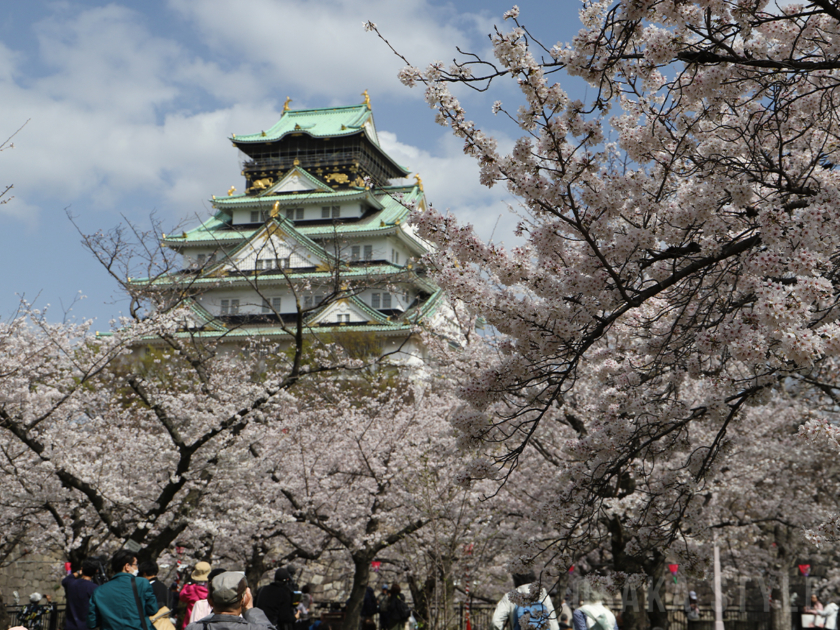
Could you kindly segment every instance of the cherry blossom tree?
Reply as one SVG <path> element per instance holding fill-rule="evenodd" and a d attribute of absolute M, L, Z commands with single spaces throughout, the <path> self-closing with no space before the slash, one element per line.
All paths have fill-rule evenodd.
<path fill-rule="evenodd" d="M 475 369 L 473 381 L 461 390 L 467 406 L 452 417 L 481 452 L 466 469 L 469 478 L 509 477 L 527 452 L 559 424 L 576 425 L 575 398 L 584 378 L 593 380 L 585 435 L 579 434 L 562 457 L 565 480 L 550 520 L 566 524 L 558 538 L 560 564 L 570 564 L 579 528 L 597 527 L 598 518 L 629 485 L 635 488 L 640 539 L 666 546 L 679 538 L 681 516 L 663 533 L 648 526 L 645 515 L 686 514 L 700 487 L 712 480 L 729 437 L 739 432 L 743 413 L 757 396 L 838 356 L 837 297 L 838 202 L 836 81 L 840 14 L 831 2 L 817 0 L 777 8 L 764 0 L 626 0 L 619 2 L 585 0 L 580 11 L 582 29 L 570 44 L 544 45 L 532 36 L 516 7 L 504 15 L 513 27 L 492 34 L 494 60 L 468 54 L 448 67 L 436 62 L 423 71 L 409 65 L 399 73 L 405 85 L 425 84 L 427 102 L 478 162 L 485 186 L 503 185 L 521 201 L 523 215 L 517 233 L 525 243 L 512 249 L 482 242 L 471 227 L 433 209 L 414 215 L 419 234 L 439 246 L 427 259 L 437 281 L 503 335 L 498 360 Z M 496 102 L 491 108 L 517 125 L 520 135 L 509 155 L 501 154 L 495 140 L 476 125 L 448 87 L 453 84 L 491 91 L 498 81 L 512 81 L 522 94 L 519 106 Z M 557 80 L 565 74 L 583 78 L 594 89 L 586 102 L 571 99 Z M 670 475 L 653 475 L 662 462 L 669 462 Z M 705 442 L 691 439 L 698 424 Z"/>
<path fill-rule="evenodd" d="M 184 314 L 176 310 L 137 322 L 127 322 L 112 335 L 89 336 L 89 325 L 48 324 L 41 314 L 33 313 L 29 324 L 21 317 L 2 330 L 3 386 L 0 401 L 0 421 L 7 471 L 23 461 L 17 481 L 36 494 L 32 501 L 54 518 L 53 528 L 66 551 L 84 553 L 106 541 L 142 548 L 138 555 L 154 557 L 171 545 L 189 527 L 194 512 L 213 490 L 219 463 L 237 443 L 237 437 L 251 421 L 266 422 L 274 418 L 278 396 L 302 377 L 334 368 L 325 352 L 313 364 L 302 367 L 294 352 L 283 351 L 257 340 L 236 352 L 218 350 L 217 346 L 180 334 Z"/>
<path fill-rule="evenodd" d="M 262 472 L 253 481 L 261 510 L 275 510 L 288 516 L 282 535 L 288 545 L 309 553 L 317 540 L 324 537 L 343 550 L 353 567 L 353 579 L 347 610 L 347 627 L 356 627 L 374 559 L 383 551 L 414 534 L 447 510 L 456 497 L 445 490 L 455 473 L 447 470 L 454 444 L 446 419 L 456 399 L 450 393 L 417 388 L 400 376 L 381 372 L 372 373 L 370 383 L 362 379 L 323 379 L 315 387 L 295 388 L 278 416 L 283 419 L 281 431 L 274 426 L 255 423 L 250 426 L 245 440 L 253 445 L 252 457 L 260 461 Z M 424 502 L 424 492 L 433 486 L 438 489 L 435 502 Z M 429 476 L 448 481 L 437 487 L 429 482 Z"/>

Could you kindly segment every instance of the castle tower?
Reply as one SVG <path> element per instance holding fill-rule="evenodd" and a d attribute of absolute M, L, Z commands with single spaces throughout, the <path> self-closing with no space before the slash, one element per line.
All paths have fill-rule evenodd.
<path fill-rule="evenodd" d="M 212 197 L 214 216 L 199 226 L 180 235 L 165 235 L 162 244 L 182 254 L 184 268 L 153 281 L 141 280 L 161 293 L 185 297 L 193 318 L 188 333 L 231 341 L 256 335 L 290 339 L 300 325 L 306 334 L 353 332 L 375 337 L 382 353 L 399 351 L 397 360 L 409 363 L 422 358 L 422 349 L 409 338 L 416 325 L 444 326 L 448 309 L 440 289 L 426 278 L 418 259 L 428 248 L 405 224 L 410 207 L 424 208 L 426 202 L 420 177 L 410 185 L 391 185 L 391 180 L 405 178 L 410 173 L 391 158 L 380 146 L 367 93 L 364 103 L 355 106 L 302 110 L 290 110 L 288 99 L 281 118 L 271 129 L 230 139 L 243 155 L 244 192 Z"/>

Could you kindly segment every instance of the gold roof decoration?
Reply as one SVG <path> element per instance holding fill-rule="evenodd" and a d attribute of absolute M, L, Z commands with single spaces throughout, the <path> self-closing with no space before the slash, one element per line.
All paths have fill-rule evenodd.
<path fill-rule="evenodd" d="M 364 90 L 362 94 L 364 98 L 364 104 L 368 107 L 366 108 L 371 109 L 371 104 L 369 95 L 367 90 Z"/>
<path fill-rule="evenodd" d="M 276 201 L 273 206 L 272 210 L 270 211 L 270 215 L 272 218 L 276 218 L 279 214 L 279 208 L 280 202 Z"/>
<path fill-rule="evenodd" d="M 283 108 L 283 112 L 286 112 L 290 110 L 290 102 L 292 102 L 292 98 L 287 96 Z"/>
<path fill-rule="evenodd" d="M 228 191 L 228 196 L 233 196 L 233 195 L 236 190 L 237 189 L 233 186 L 232 185 Z"/>
<path fill-rule="evenodd" d="M 414 177 L 416 181 L 416 184 L 421 192 L 424 190 L 422 180 L 419 174 L 420 173 L 415 173 Z"/>

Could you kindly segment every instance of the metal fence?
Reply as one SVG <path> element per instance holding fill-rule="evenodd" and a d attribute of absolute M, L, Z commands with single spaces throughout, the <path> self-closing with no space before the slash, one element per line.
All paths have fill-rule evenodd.
<path fill-rule="evenodd" d="M 725 630 L 771 630 L 771 612 L 767 610 L 750 610 L 728 609 L 723 611 L 723 618 Z M 701 609 L 699 620 L 688 620 L 684 608 L 667 609 L 668 625 L 668 630 L 714 630 L 714 609 Z M 470 630 L 493 630 L 492 617 L 496 605 L 480 604 L 471 604 L 469 610 Z M 467 610 L 466 604 L 462 603 L 457 606 L 458 630 L 466 630 Z"/>
<path fill-rule="evenodd" d="M 64 606 L 52 605 L 45 609 L 42 616 L 35 622 L 28 622 L 21 619 L 23 606 L 10 605 L 5 607 L 10 621 L 10 626 L 17 626 L 21 625 L 33 630 L 61 630 L 64 628 L 66 608 Z"/>

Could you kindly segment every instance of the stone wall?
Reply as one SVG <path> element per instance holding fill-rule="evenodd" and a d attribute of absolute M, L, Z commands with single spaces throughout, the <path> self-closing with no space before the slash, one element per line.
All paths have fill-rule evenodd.
<path fill-rule="evenodd" d="M 60 552 L 48 553 L 29 553 L 24 548 L 18 552 L 14 553 L 7 565 L 0 569 L 0 591 L 5 605 L 13 605 L 17 603 L 24 605 L 28 603 L 30 594 L 37 592 L 43 595 L 50 595 L 54 602 L 60 603 L 64 602 L 64 592 L 59 583 L 64 576 L 64 557 Z M 19 595 L 15 598 L 15 592 Z"/>

